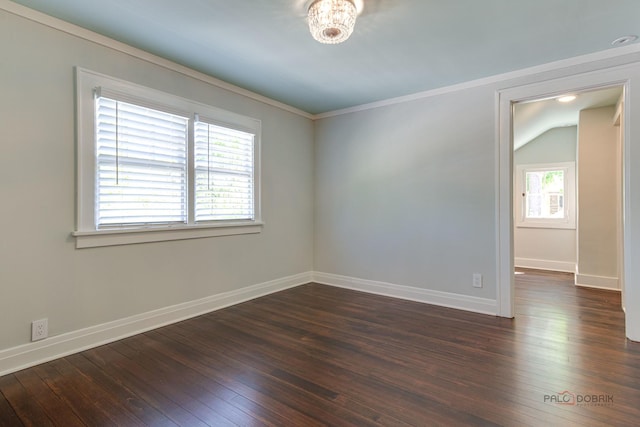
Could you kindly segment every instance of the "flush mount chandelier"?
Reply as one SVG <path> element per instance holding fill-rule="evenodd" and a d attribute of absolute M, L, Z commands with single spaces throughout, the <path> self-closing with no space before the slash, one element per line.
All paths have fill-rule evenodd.
<path fill-rule="evenodd" d="M 313 37 L 321 43 L 330 44 L 336 44 L 347 40 L 353 31 L 357 15 L 357 9 L 352 0 L 315 0 L 310 5 L 308 9 L 308 19 L 310 31 Z"/>

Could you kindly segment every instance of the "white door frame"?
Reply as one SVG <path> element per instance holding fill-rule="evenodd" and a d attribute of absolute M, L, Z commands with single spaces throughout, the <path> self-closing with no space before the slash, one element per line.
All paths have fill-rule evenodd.
<path fill-rule="evenodd" d="M 496 213 L 496 233 L 497 255 L 496 276 L 497 280 L 496 295 L 498 316 L 510 318 L 514 317 L 514 290 L 513 189 L 513 131 L 512 118 L 513 106 L 515 102 L 534 100 L 557 96 L 571 92 L 578 92 L 616 86 L 624 86 L 624 148 L 623 153 L 629 153 L 630 136 L 629 131 L 629 79 L 624 77 L 616 78 L 615 74 L 624 75 L 625 66 L 587 73 L 501 90 L 496 93 L 496 132 L 498 139 L 496 146 Z M 627 159 L 623 159 L 623 211 L 628 214 L 626 203 L 629 195 L 629 172 Z M 627 230 L 623 224 L 622 241 L 627 241 Z"/>

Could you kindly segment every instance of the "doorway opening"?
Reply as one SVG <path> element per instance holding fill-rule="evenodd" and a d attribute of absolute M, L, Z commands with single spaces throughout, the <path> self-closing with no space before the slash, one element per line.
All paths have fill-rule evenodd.
<path fill-rule="evenodd" d="M 557 97 L 515 102 L 512 111 L 514 192 L 513 197 L 514 219 L 514 266 L 518 268 L 563 272 L 575 275 L 575 285 L 621 291 L 622 224 L 622 137 L 620 126 L 623 113 L 623 86 L 615 86 L 566 94 Z"/>
<path fill-rule="evenodd" d="M 570 221 L 563 209 L 572 210 L 577 214 L 575 230 L 575 262 L 571 253 L 568 259 L 545 259 L 548 261 L 556 261 L 560 264 L 547 264 L 547 270 L 566 270 L 575 265 L 576 279 L 580 279 L 577 284 L 596 287 L 613 288 L 612 283 L 624 293 L 624 225 L 622 219 L 625 208 L 624 185 L 625 180 L 624 153 L 628 138 L 628 129 L 626 125 L 628 84 L 626 80 L 612 80 L 601 72 L 587 74 L 514 88 L 500 92 L 497 98 L 499 114 L 498 179 L 497 194 L 497 241 L 498 251 L 497 274 L 498 280 L 497 293 L 498 315 L 504 317 L 515 317 L 514 293 L 516 254 L 514 243 L 516 231 L 516 221 L 523 219 L 514 215 L 514 207 L 519 206 L 519 215 L 526 214 L 527 201 L 531 207 L 530 220 L 537 215 L 542 222 L 560 217 L 565 221 Z M 569 208 L 567 194 L 558 192 L 559 185 L 551 185 L 545 192 L 536 187 L 528 196 L 527 191 L 517 193 L 515 180 L 516 172 L 514 149 L 521 141 L 517 139 L 516 119 L 514 113 L 520 106 L 529 105 L 531 110 L 545 110 L 540 106 L 545 102 L 558 102 L 558 98 L 569 93 L 587 97 L 616 92 L 620 95 L 614 106 L 595 103 L 583 110 L 588 111 L 606 107 L 616 112 L 611 118 L 613 124 L 617 125 L 617 136 L 620 148 L 615 161 L 620 166 L 613 175 L 619 190 L 614 193 L 614 226 L 617 231 L 614 244 L 616 255 L 614 259 L 615 273 L 607 276 L 590 273 L 587 267 L 581 267 L 581 244 L 589 244 L 590 238 L 583 236 L 580 240 L 580 198 L 578 194 L 575 208 Z M 548 168 L 549 164 L 540 163 L 541 168 L 532 171 L 532 180 L 536 177 L 551 183 L 560 169 Z M 581 179 L 580 168 L 580 151 L 574 160 L 577 164 L 577 180 Z M 556 246 L 548 245 L 546 249 L 549 254 Z M 615 283 L 604 280 L 604 287 L 600 279 L 615 279 Z M 563 229 L 560 225 L 559 230 L 573 230 L 565 224 Z M 520 255 L 518 263 L 528 258 Z M 544 267 L 539 264 L 527 267 L 539 268 Z M 545 224 L 547 230 L 555 229 Z M 579 180 L 575 189 L 580 190 Z M 558 125 L 553 128 L 570 127 Z M 574 132 L 579 133 L 578 124 Z M 587 260 L 589 253 L 583 253 Z M 586 283 L 579 282 L 586 279 Z"/>

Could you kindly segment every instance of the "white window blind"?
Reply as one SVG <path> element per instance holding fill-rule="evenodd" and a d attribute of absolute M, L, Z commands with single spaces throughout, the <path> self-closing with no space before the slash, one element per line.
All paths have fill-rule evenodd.
<path fill-rule="evenodd" d="M 254 208 L 254 134 L 247 132 L 200 121 L 196 121 L 194 128 L 195 205 L 195 221 L 230 220 L 251 220 L 255 219 Z"/>
<path fill-rule="evenodd" d="M 188 118 L 104 97 L 97 96 L 96 101 L 96 205 L 95 214 L 96 228 L 149 225 L 187 222 L 187 166 Z"/>
<path fill-rule="evenodd" d="M 260 194 L 261 124 L 260 120 L 84 69 L 76 68 L 77 160 L 77 223 L 75 232 L 77 248 L 81 248 L 260 233 L 262 229 Z"/>

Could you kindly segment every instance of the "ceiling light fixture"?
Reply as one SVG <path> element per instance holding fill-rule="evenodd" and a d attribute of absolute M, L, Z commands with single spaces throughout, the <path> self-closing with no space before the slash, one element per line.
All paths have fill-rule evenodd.
<path fill-rule="evenodd" d="M 347 40 L 353 31 L 357 15 L 357 8 L 352 0 L 315 0 L 310 5 L 308 9 L 308 19 L 310 31 L 313 37 L 321 43 L 330 44 L 336 44 Z"/>
<path fill-rule="evenodd" d="M 560 97 L 557 99 L 559 102 L 566 103 L 571 102 L 576 99 L 576 96 L 574 95 L 567 95 L 565 96 Z"/>

